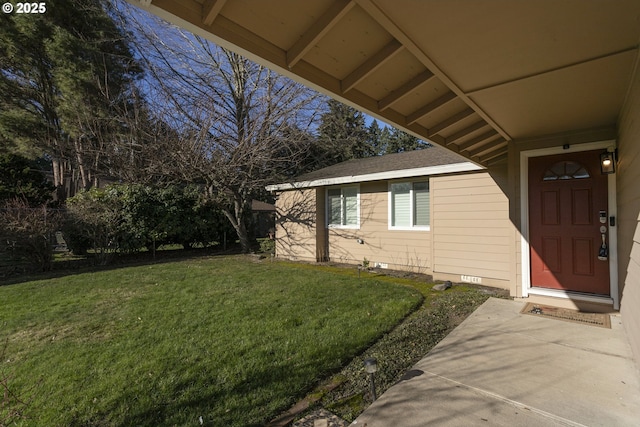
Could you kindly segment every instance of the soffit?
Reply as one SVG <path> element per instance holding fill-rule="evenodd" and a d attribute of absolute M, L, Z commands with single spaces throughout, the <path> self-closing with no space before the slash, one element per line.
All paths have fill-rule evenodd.
<path fill-rule="evenodd" d="M 316 0 L 301 2 L 297 0 L 129 0 L 174 23 L 206 37 L 418 136 L 447 148 L 483 165 L 506 159 L 508 141 L 616 125 L 637 58 L 640 35 L 640 4 L 637 0 L 595 1 L 571 0 L 538 0 L 530 2 L 515 2 L 511 0 L 423 0 Z"/>

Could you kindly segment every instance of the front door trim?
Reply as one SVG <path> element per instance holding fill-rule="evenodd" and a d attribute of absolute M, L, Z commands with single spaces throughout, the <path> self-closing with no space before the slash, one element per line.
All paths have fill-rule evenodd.
<path fill-rule="evenodd" d="M 613 310 L 619 310 L 618 276 L 617 241 L 617 224 L 609 227 L 609 260 L 610 282 L 610 297 L 531 287 L 530 247 L 529 243 L 529 201 L 528 180 L 529 176 L 528 159 L 532 157 L 545 156 L 595 150 L 615 149 L 616 144 L 615 140 L 595 142 L 571 145 L 568 149 L 561 146 L 524 151 L 520 152 L 520 188 L 521 232 L 522 298 L 530 295 L 539 295 L 593 302 L 613 304 Z M 616 175 L 611 173 L 608 177 L 608 208 L 609 216 L 617 216 L 616 187 Z"/>

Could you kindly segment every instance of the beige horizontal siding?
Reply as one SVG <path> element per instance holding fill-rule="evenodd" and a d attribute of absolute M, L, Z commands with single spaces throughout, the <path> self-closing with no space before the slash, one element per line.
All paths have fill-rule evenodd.
<path fill-rule="evenodd" d="M 439 273 L 452 274 L 456 276 L 461 276 L 463 275 L 475 277 L 479 277 L 483 279 L 488 279 L 509 280 L 505 277 L 496 277 L 501 275 L 499 274 L 495 274 L 495 267 L 490 268 L 482 268 L 487 266 L 485 265 L 477 266 L 473 266 L 466 263 L 462 265 L 458 263 L 449 264 L 438 264 L 438 270 L 433 274 Z M 446 273 L 450 271 L 455 271 L 452 273 Z"/>
<path fill-rule="evenodd" d="M 446 236 L 450 235 L 459 236 L 482 237 L 482 236 L 493 237 L 506 237 L 511 236 L 512 232 L 508 227 L 483 227 L 479 226 L 465 227 L 460 224 L 460 221 L 448 221 L 450 222 L 438 224 L 440 229 L 434 226 L 434 232 L 436 233 L 438 242 L 448 241 Z M 470 238 L 469 245 L 471 242 L 476 240 Z"/>
<path fill-rule="evenodd" d="M 439 248 L 445 250 L 458 250 L 461 244 L 474 246 L 483 245 L 496 245 L 502 247 L 507 248 L 511 241 L 511 237 L 507 235 L 503 236 L 497 236 L 493 235 L 487 236 L 483 236 L 475 235 L 472 236 L 462 233 L 458 234 L 448 234 L 445 242 L 442 239 L 439 243 Z"/>
<path fill-rule="evenodd" d="M 433 272 L 450 274 L 475 276 L 492 279 L 511 280 L 513 227 L 509 218 L 509 206 L 507 197 L 493 180 L 488 173 L 479 173 L 435 178 L 431 180 L 433 245 Z"/>
<path fill-rule="evenodd" d="M 296 260 L 316 260 L 316 214 L 315 189 L 299 190 L 280 193 L 276 203 L 276 256 Z"/>
<path fill-rule="evenodd" d="M 431 230 L 389 230 L 388 182 L 361 183 L 360 188 L 360 227 L 355 229 L 329 228 L 328 233 L 328 254 L 331 261 L 361 265 L 366 259 L 372 266 L 381 263 L 389 268 L 430 273 L 437 271 L 442 273 L 479 276 L 499 280 L 509 280 L 513 232 L 508 216 L 508 200 L 487 173 L 431 178 Z M 316 233 L 312 206 L 316 196 L 314 190 L 282 192 L 277 204 L 279 214 L 277 255 L 297 259 L 314 258 Z"/>
<path fill-rule="evenodd" d="M 481 212 L 485 211 L 494 212 L 501 211 L 504 205 L 504 201 L 498 201 L 494 202 L 488 201 L 484 198 L 480 206 L 469 203 L 465 203 L 457 197 L 453 200 L 450 200 L 450 203 L 436 205 L 434 208 L 435 212 L 446 213 L 444 212 L 459 214 L 457 213 L 474 212 Z"/>
<path fill-rule="evenodd" d="M 389 268 L 429 273 L 431 268 L 431 232 L 423 230 L 406 231 L 402 230 L 389 230 L 388 219 L 388 182 L 363 183 L 360 187 L 361 221 L 359 230 L 341 229 L 333 228 L 329 230 L 329 256 L 332 261 L 356 264 L 360 264 L 366 259 L 372 265 L 376 263 L 385 263 Z M 363 244 L 358 244 L 357 239 L 362 239 Z"/>
<path fill-rule="evenodd" d="M 621 288 L 620 308 L 623 324 L 627 333 L 636 361 L 640 361 L 640 294 L 640 185 L 640 167 L 640 119 L 640 69 L 636 69 L 631 91 L 628 95 L 619 124 L 619 158 L 617 178 L 619 273 Z"/>
<path fill-rule="evenodd" d="M 509 253 L 509 248 L 505 245 L 494 245 L 480 244 L 472 245 L 464 243 L 466 250 L 460 250 L 460 243 L 453 243 L 445 242 L 438 244 L 438 256 L 444 258 L 449 258 L 474 259 L 486 261 L 491 261 L 495 259 L 496 255 L 505 255 Z"/>

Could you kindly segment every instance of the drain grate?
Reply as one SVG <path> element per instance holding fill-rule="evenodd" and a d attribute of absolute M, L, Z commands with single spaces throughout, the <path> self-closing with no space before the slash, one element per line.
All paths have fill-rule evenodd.
<path fill-rule="evenodd" d="M 520 312 L 525 314 L 550 318 L 577 323 L 606 328 L 611 328 L 610 317 L 608 314 L 600 313 L 588 313 L 570 309 L 555 307 L 539 304 L 527 303 Z"/>

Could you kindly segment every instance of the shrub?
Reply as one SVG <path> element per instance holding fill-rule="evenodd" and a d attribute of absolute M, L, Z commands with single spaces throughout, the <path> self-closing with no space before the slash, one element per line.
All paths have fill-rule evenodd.
<path fill-rule="evenodd" d="M 64 232 L 70 249 L 75 253 L 85 253 L 88 244 L 94 251 L 99 263 L 106 264 L 117 250 L 123 246 L 131 246 L 131 237 L 126 235 L 123 229 L 124 218 L 121 201 L 113 188 L 101 189 L 93 188 L 88 191 L 79 193 L 75 196 L 67 200 L 67 219 L 64 226 Z"/>
<path fill-rule="evenodd" d="M 212 242 L 218 240 L 227 222 L 215 205 L 210 201 L 206 200 L 200 189 L 196 186 L 171 186 L 161 189 L 138 185 L 117 186 L 121 198 L 125 221 L 124 226 L 126 231 L 142 242 L 148 247 L 155 247 L 162 244 L 182 244 L 186 249 L 200 243 L 205 247 Z"/>
<path fill-rule="evenodd" d="M 136 184 L 130 185 L 113 185 L 103 189 L 92 189 L 86 192 L 80 193 L 67 201 L 68 217 L 65 228 L 65 236 L 68 244 L 74 253 L 82 254 L 92 247 L 100 262 L 106 264 L 116 251 L 123 252 L 133 252 L 146 248 L 153 251 L 162 244 L 181 244 L 187 248 L 197 244 L 207 245 L 218 240 L 222 233 L 230 228 L 228 222 L 219 209 L 210 201 L 207 200 L 197 186 L 172 186 L 160 189 Z"/>
<path fill-rule="evenodd" d="M 260 252 L 264 253 L 275 254 L 275 239 L 265 238 L 260 241 Z"/>
<path fill-rule="evenodd" d="M 16 198 L 24 199 L 30 206 L 35 207 L 45 204 L 52 199 L 52 193 L 55 188 L 47 181 L 46 177 L 40 170 L 50 167 L 44 159 L 32 160 L 13 154 L 0 154 L 0 200 L 6 201 Z"/>
<path fill-rule="evenodd" d="M 53 248 L 55 244 L 55 232 L 59 229 L 61 216 L 57 210 L 49 209 L 46 205 L 36 208 L 30 207 L 25 199 L 15 199 L 8 200 L 0 211 L 0 252 L 4 253 L 14 265 L 22 260 L 42 271 L 47 271 L 52 268 L 53 254 Z"/>

